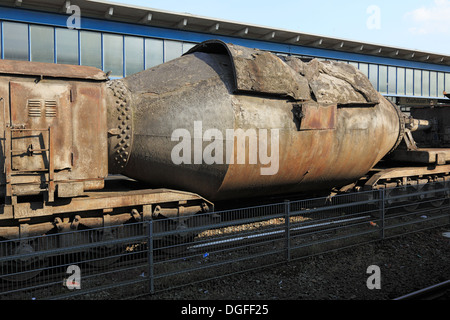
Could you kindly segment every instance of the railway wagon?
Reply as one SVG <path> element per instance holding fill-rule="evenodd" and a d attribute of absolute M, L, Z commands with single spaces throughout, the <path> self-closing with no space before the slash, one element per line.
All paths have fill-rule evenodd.
<path fill-rule="evenodd" d="M 367 77 L 350 65 L 334 62 L 306 61 L 293 57 L 280 57 L 271 53 L 212 40 L 198 45 L 179 58 L 123 79 L 110 79 L 103 71 L 90 67 L 0 60 L 0 113 L 1 157 L 0 192 L 2 201 L 0 215 L 0 239 L 22 239 L 32 236 L 160 218 L 171 218 L 176 228 L 186 227 L 189 223 L 187 216 L 198 213 L 214 212 L 214 202 L 242 198 L 337 189 L 341 191 L 402 186 L 415 189 L 430 181 L 447 183 L 450 157 L 449 149 L 421 148 L 414 141 L 413 133 L 434 130 L 434 122 L 403 114 L 398 107 L 374 90 Z M 17 245 L 1 255 L 36 251 L 36 244 L 18 240 Z M 100 234 L 98 239 L 112 235 Z"/>

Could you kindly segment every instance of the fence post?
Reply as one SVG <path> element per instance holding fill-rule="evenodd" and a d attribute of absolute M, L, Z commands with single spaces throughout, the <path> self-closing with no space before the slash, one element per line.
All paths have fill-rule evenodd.
<path fill-rule="evenodd" d="M 385 190 L 384 188 L 380 188 L 379 190 L 381 203 L 380 204 L 381 214 L 380 229 L 381 227 L 380 234 L 382 241 L 385 237 L 385 196 Z"/>
<path fill-rule="evenodd" d="M 291 255 L 290 236 L 290 202 L 289 200 L 285 200 L 284 204 L 285 208 L 284 207 L 285 213 L 285 223 L 286 247 L 286 259 L 289 263 L 291 259 Z"/>
<path fill-rule="evenodd" d="M 149 219 L 148 224 L 148 268 L 149 284 L 150 294 L 154 294 L 154 257 L 153 252 L 154 254 L 153 239 L 153 221 Z"/>

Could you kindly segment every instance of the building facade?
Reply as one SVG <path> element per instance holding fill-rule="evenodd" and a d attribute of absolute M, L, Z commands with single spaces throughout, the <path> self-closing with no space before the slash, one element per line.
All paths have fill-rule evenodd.
<path fill-rule="evenodd" d="M 110 77 L 115 78 L 123 77 L 171 60 L 180 56 L 196 44 L 206 40 L 218 39 L 239 45 L 271 51 L 280 54 L 339 61 L 351 64 L 366 74 L 376 89 L 384 95 L 398 101 L 416 101 L 429 103 L 444 98 L 443 91 L 450 92 L 450 56 L 324 37 L 233 22 L 138 7 L 115 4 L 107 1 L 65 1 L 1 0 L 0 5 L 0 15 L 1 59 L 7 59 L 93 66 L 110 73 Z"/>

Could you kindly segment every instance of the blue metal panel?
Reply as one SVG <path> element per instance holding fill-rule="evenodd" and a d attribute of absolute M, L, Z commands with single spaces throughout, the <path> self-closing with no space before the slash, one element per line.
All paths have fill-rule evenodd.
<path fill-rule="evenodd" d="M 1 59 L 4 59 L 4 43 L 3 38 L 4 40 L 3 33 L 3 23 L 4 22 L 0 21 L 0 38 L 1 54 Z"/>
<path fill-rule="evenodd" d="M 28 61 L 31 61 L 31 33 L 31 28 L 29 24 L 28 27 L 28 55 Z"/>
<path fill-rule="evenodd" d="M 81 37 L 80 30 L 78 30 L 78 65 L 81 65 Z"/>
<path fill-rule="evenodd" d="M 57 48 L 56 29 L 57 28 L 53 28 L 53 41 L 54 45 L 53 52 L 54 57 L 53 59 L 53 63 L 57 63 L 57 57 L 58 53 Z"/>
<path fill-rule="evenodd" d="M 86 30 L 117 33 L 121 34 L 193 42 L 201 42 L 212 39 L 218 39 L 239 45 L 282 53 L 301 55 L 323 58 L 352 61 L 375 64 L 423 69 L 444 72 L 450 72 L 450 66 L 390 58 L 338 51 L 309 47 L 240 38 L 179 30 L 124 23 L 105 20 L 99 20 L 88 18 L 82 18 L 81 23 L 82 30 Z M 68 15 L 49 13 L 6 7 L 1 7 L 0 14 L 0 19 L 27 23 L 42 24 L 60 27 L 66 27 Z"/>

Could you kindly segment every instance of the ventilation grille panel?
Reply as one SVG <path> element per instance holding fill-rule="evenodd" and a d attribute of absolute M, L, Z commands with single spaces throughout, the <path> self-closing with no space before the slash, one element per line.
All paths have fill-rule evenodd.
<path fill-rule="evenodd" d="M 46 100 L 45 103 L 45 109 L 46 117 L 49 118 L 53 118 L 57 117 L 57 102 L 54 100 Z"/>
<path fill-rule="evenodd" d="M 34 118 L 41 117 L 41 100 L 33 99 L 29 99 L 27 103 L 28 109 L 28 116 Z"/>

